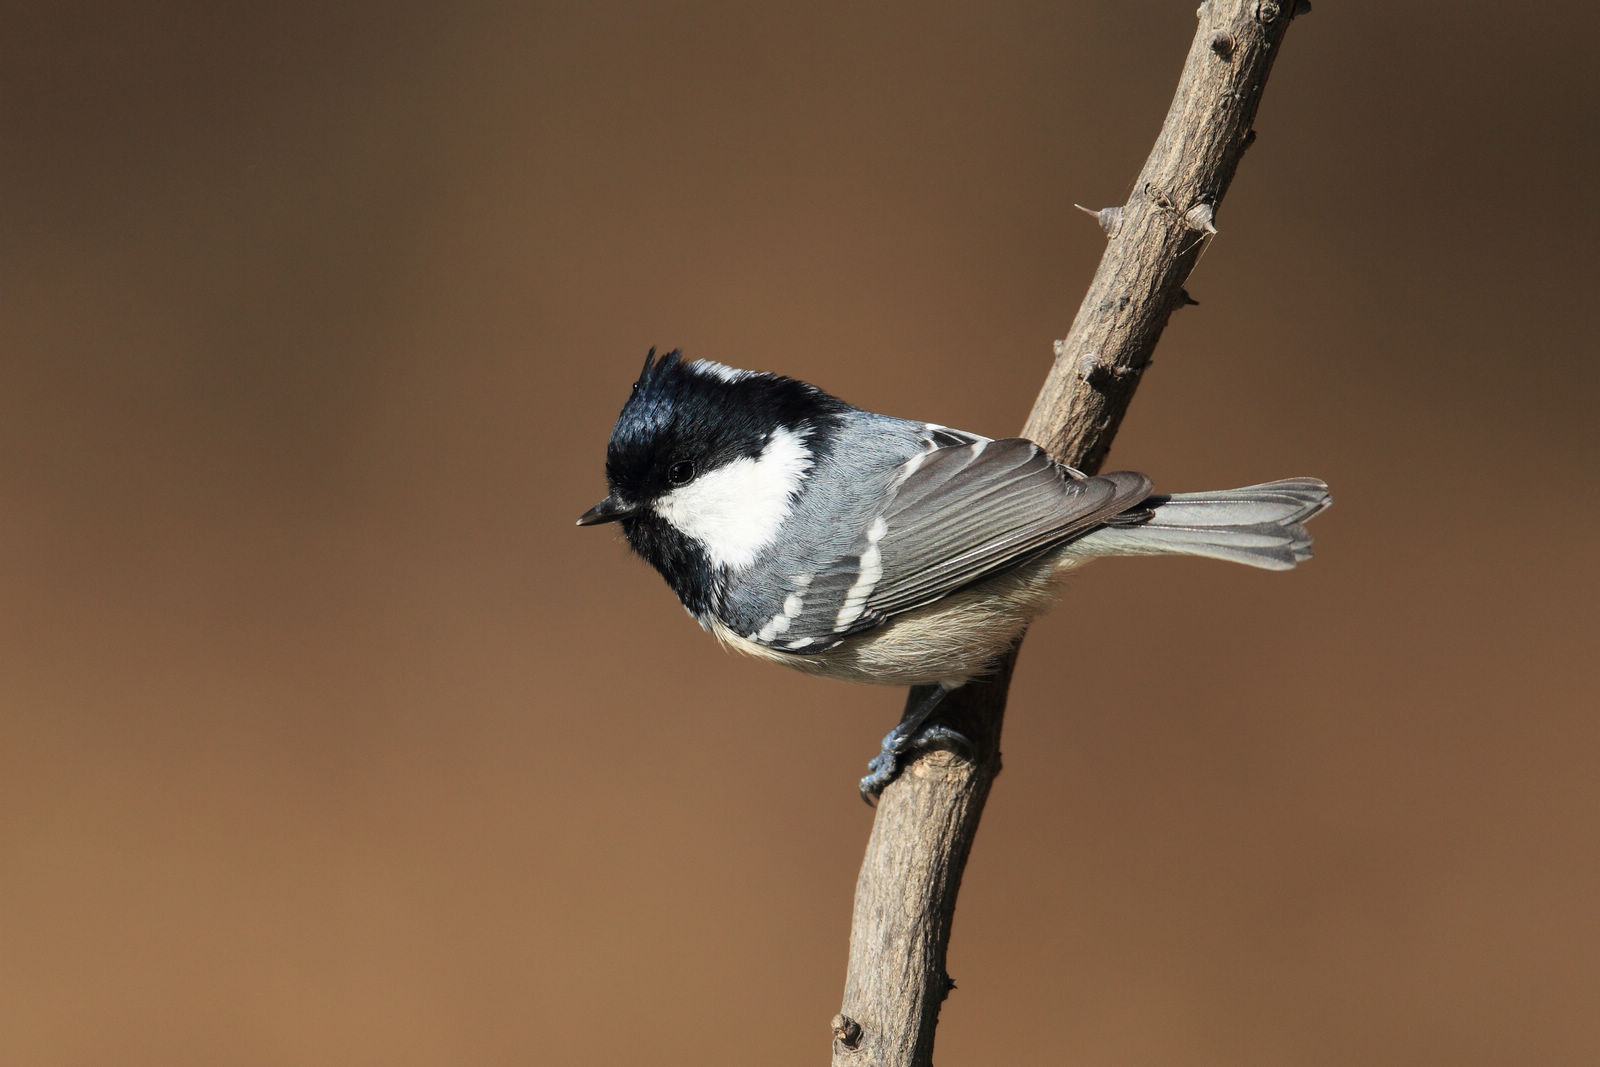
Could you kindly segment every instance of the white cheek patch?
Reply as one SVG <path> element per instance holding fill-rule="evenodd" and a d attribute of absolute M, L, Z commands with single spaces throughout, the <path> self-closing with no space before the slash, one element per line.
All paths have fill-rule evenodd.
<path fill-rule="evenodd" d="M 784 519 L 790 514 L 793 498 L 813 461 L 801 435 L 782 427 L 774 432 L 758 458 L 741 458 L 705 474 L 659 498 L 653 507 L 663 519 L 703 546 L 713 564 L 736 570 L 751 565 L 759 551 L 771 543 Z"/>

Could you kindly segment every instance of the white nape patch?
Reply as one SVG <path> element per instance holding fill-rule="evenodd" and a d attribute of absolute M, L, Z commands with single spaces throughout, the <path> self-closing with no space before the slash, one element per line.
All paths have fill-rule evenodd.
<path fill-rule="evenodd" d="M 770 544 L 791 509 L 794 496 L 814 460 L 802 434 L 781 427 L 773 432 L 759 457 L 739 459 L 704 474 L 657 499 L 653 510 L 683 533 L 702 545 L 713 564 L 736 570 L 751 565 L 759 551 Z"/>
<path fill-rule="evenodd" d="M 739 369 L 706 359 L 698 359 L 686 365 L 688 370 L 729 383 L 756 376 L 759 372 Z"/>
<path fill-rule="evenodd" d="M 882 516 L 876 518 L 866 532 L 869 546 L 860 556 L 858 578 L 848 592 L 846 598 L 837 615 L 834 628 L 837 632 L 846 629 L 860 617 L 875 586 L 882 576 L 881 553 L 877 544 L 887 532 L 887 525 Z"/>

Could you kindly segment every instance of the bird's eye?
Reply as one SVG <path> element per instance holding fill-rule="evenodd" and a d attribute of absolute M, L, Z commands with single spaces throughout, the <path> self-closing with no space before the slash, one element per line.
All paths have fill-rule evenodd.
<path fill-rule="evenodd" d="M 688 461 L 680 461 L 671 465 L 668 470 L 667 475 L 669 482 L 674 485 L 683 485 L 694 477 L 694 465 Z"/>

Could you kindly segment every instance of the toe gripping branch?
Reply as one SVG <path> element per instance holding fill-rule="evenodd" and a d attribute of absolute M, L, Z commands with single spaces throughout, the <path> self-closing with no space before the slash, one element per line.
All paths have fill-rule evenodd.
<path fill-rule="evenodd" d="M 948 726 L 927 721 L 951 691 L 939 685 L 915 686 L 911 691 L 902 719 L 883 739 L 880 751 L 868 764 L 868 774 L 860 780 L 859 789 L 863 801 L 874 807 L 879 794 L 900 774 L 902 757 L 909 753 L 943 748 L 956 750 L 970 757 L 973 746 L 966 736 Z"/>

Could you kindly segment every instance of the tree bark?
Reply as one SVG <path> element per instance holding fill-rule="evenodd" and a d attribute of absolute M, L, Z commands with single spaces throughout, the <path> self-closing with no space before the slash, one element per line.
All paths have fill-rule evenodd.
<path fill-rule="evenodd" d="M 1262 90 L 1293 15 L 1309 8 L 1302 0 L 1207 0 L 1197 12 L 1199 26 L 1161 132 L 1124 205 L 1096 212 L 1109 244 L 1022 431 L 1058 461 L 1091 473 L 1099 469 L 1172 310 L 1190 301 L 1181 286 L 1215 231 L 1214 216 L 1253 133 L 1252 126 Z M 834 1067 L 929 1067 L 940 1005 L 953 985 L 945 970 L 946 952 L 960 881 L 991 785 L 1000 768 L 999 743 L 1007 692 L 1016 650 L 993 676 L 964 686 L 947 697 L 935 717 L 973 742 L 965 754 L 934 750 L 915 758 L 881 796 L 857 885 L 843 1006 L 833 1021 Z"/>

